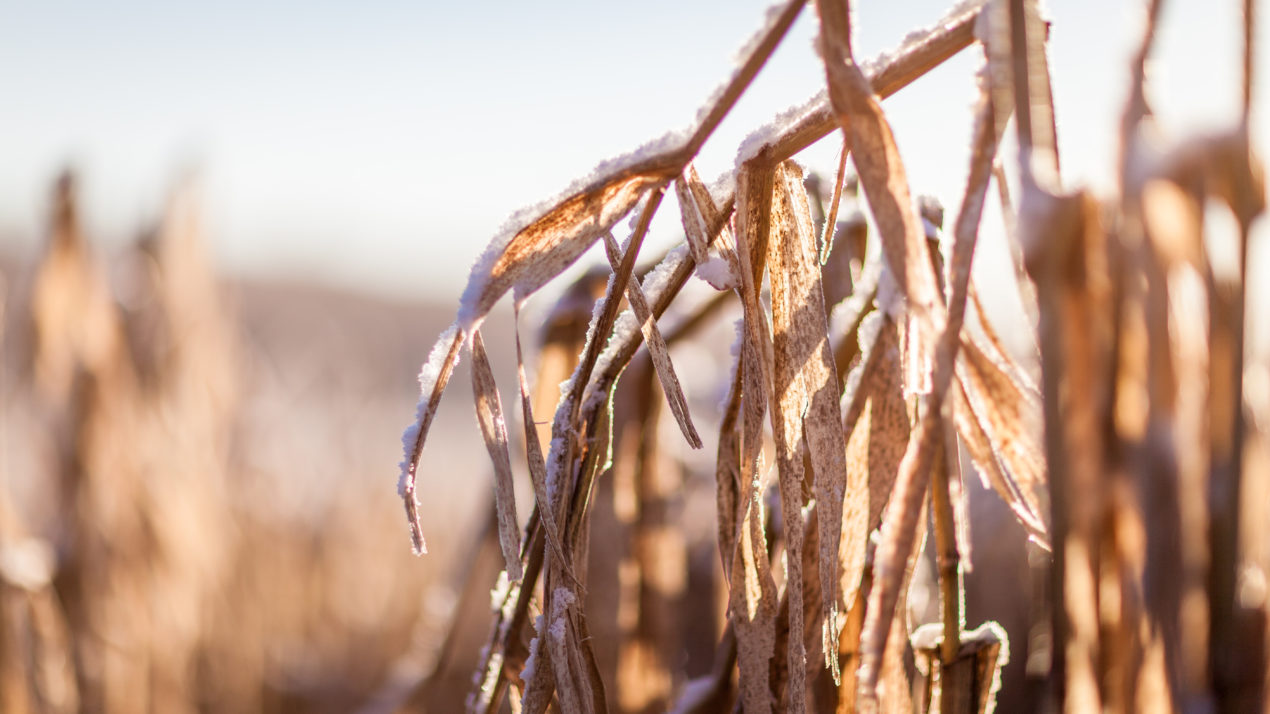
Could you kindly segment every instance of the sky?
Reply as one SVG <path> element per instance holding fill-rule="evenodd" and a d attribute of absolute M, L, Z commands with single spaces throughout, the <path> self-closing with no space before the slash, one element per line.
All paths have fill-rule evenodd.
<path fill-rule="evenodd" d="M 511 212 L 554 194 L 601 161 L 691 122 L 702 102 L 734 66 L 736 52 L 762 21 L 767 0 L 650 0 L 642 3 L 522 2 L 405 2 L 401 0 L 178 3 L 144 0 L 47 0 L 4 4 L 0 17 L 0 197 L 0 248 L 33 248 L 43 236 L 51 181 L 64 166 L 78 171 L 86 224 L 108 246 L 117 247 L 154 221 L 178 177 L 197 175 L 214 256 L 229 274 L 313 278 L 389 295 L 457 299 L 472 262 Z M 1051 2 L 1051 55 L 1060 146 L 1067 182 L 1110 190 L 1129 51 L 1139 25 L 1139 2 Z M 1166 131 L 1176 136 L 1222 126 L 1238 108 L 1241 38 L 1240 2 L 1167 4 L 1150 74 L 1156 110 Z M 982 53 L 973 46 L 885 103 L 915 192 L 935 194 L 953 212 L 966 171 L 974 79 Z M 707 181 L 732 167 L 739 141 L 784 107 L 800 103 L 823 87 L 824 72 L 813 49 L 814 10 L 807 8 L 768 66 L 696 161 Z M 948 2 L 856 2 L 856 53 L 863 58 L 892 47 L 910 30 L 936 21 Z M 1270 67 L 1265 50 L 1258 56 L 1258 107 L 1253 131 L 1263 151 L 1270 137 L 1264 109 Z M 831 170 L 840 144 L 835 136 L 797 157 L 812 169 Z M 680 238 L 671 203 L 654 225 L 653 248 Z M 1000 219 L 984 217 L 985 235 L 1000 234 Z M 1262 48 L 1269 42 L 1265 10 L 1258 20 Z"/>

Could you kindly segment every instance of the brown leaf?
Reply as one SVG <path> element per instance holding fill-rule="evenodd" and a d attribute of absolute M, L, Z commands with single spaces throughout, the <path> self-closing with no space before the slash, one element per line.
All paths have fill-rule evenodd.
<path fill-rule="evenodd" d="M 549 581 L 544 603 L 545 635 L 547 650 L 550 654 L 557 693 L 562 711 L 591 714 L 605 710 L 598 705 L 603 699 L 603 694 L 594 690 L 587 661 L 587 645 L 583 642 L 580 630 L 581 613 L 578 598 L 570 589 L 562 587 L 551 590 Z"/>
<path fill-rule="evenodd" d="M 964 335 L 957 370 L 970 409 L 980 423 L 993 451 L 1011 473 L 1032 517 L 1025 525 L 1043 524 L 1039 495 L 1046 480 L 1044 460 L 1037 440 L 1027 425 L 1040 423 L 1040 405 L 1033 394 L 1018 384 L 1002 366 L 988 356 L 973 338 Z"/>
<path fill-rule="evenodd" d="M 1020 522 L 1033 538 L 1047 544 L 1045 525 L 1041 516 L 1033 507 L 1016 481 L 1001 463 L 981 422 L 970 406 L 962 383 L 959 378 L 952 395 L 954 422 L 959 435 L 966 446 L 972 462 L 979 471 L 985 487 L 993 489 L 1011 509 Z"/>
<path fill-rule="evenodd" d="M 694 261 L 699 265 L 706 262 L 709 258 L 707 248 L 710 241 L 707 234 L 708 225 L 686 180 L 687 171 L 693 170 L 691 164 L 687 170 L 675 179 L 676 196 L 680 207 L 682 225 Z"/>
<path fill-rule="evenodd" d="M 770 665 L 775 649 L 775 621 L 778 607 L 776 589 L 772 578 L 763 527 L 764 520 L 761 493 L 756 482 L 747 488 L 744 511 L 741 518 L 731 570 L 729 612 L 736 633 L 738 644 L 739 687 L 744 711 L 758 713 L 771 712 Z"/>
<path fill-rule="evenodd" d="M 861 337 L 868 339 L 861 362 L 847 380 L 852 386 L 845 401 L 844 425 L 849 438 L 846 449 L 848 509 L 858 511 L 859 515 L 848 512 L 846 518 L 859 520 L 860 530 L 848 529 L 843 536 L 843 546 L 839 552 L 842 574 L 841 603 L 853 603 L 863 570 L 869 535 L 880 523 L 882 513 L 890 496 L 911 428 L 907 406 L 903 397 L 903 375 L 898 328 L 889 316 L 875 311 L 860 329 Z"/>
<path fill-rule="evenodd" d="M 520 556 L 520 533 L 517 521 L 513 482 L 506 427 L 501 405 L 501 401 L 479 329 L 472 332 L 472 375 L 476 414 L 486 446 L 495 470 L 495 504 L 498 517 L 499 540 L 506 563 L 508 577 L 513 583 L 522 579 Z"/>
<path fill-rule="evenodd" d="M 847 488 L 846 449 L 839 406 L 840 390 L 828 334 L 814 229 L 800 169 L 792 162 L 784 162 L 777 171 L 777 220 L 769 250 L 774 337 L 775 373 L 783 427 L 772 424 L 780 452 L 783 428 L 789 448 L 782 458 L 797 460 L 783 464 L 797 480 L 798 506 L 801 510 L 802 463 L 798 443 L 805 440 L 815 472 L 814 488 L 821 515 L 819 519 L 820 578 L 827 643 L 836 643 L 838 552 L 844 524 L 863 558 L 864 536 L 863 509 L 847 509 L 853 520 L 843 523 L 843 501 Z M 802 681 L 796 668 L 791 667 L 790 696 L 800 696 Z M 790 597 L 791 632 L 802 631 L 795 623 L 796 608 L 801 608 L 801 597 Z M 825 646 L 829 667 L 837 679 L 836 646 Z M 786 478 L 782 470 L 782 493 L 784 498 Z M 790 549 L 791 560 L 799 551 Z"/>
<path fill-rule="evenodd" d="M 420 372 L 421 397 L 417 409 L 416 422 L 406 429 L 402 438 L 405 451 L 405 459 L 401 464 L 402 472 L 399 480 L 398 491 L 404 502 L 410 528 L 414 552 L 419 555 L 427 552 L 418 513 L 418 502 L 416 494 L 417 469 L 427 434 L 447 383 L 459 359 L 465 333 L 456 326 L 452 326 L 438 338 Z"/>
<path fill-rule="evenodd" d="M 745 338 L 742 348 L 742 409 L 741 480 L 744 491 L 731 569 L 729 612 L 737 634 L 741 698 L 747 712 L 771 712 L 770 665 L 775 645 L 775 621 L 778 605 L 776 586 L 772 578 L 765 535 L 762 495 L 766 488 L 762 464 L 763 422 L 768 402 L 771 338 L 765 314 L 758 299 L 758 289 L 765 263 L 772 194 L 772 172 L 743 168 L 738 176 L 737 233 L 741 281 L 740 291 L 744 313 Z M 760 242 L 764 247 L 756 251 L 750 247 Z"/>
<path fill-rule="evenodd" d="M 645 297 L 639 285 L 634 280 L 627 284 L 627 299 L 637 319 L 656 372 L 671 410 L 682 432 L 692 448 L 697 449 L 702 447 L 702 443 L 689 414 L 687 402 L 676 374 L 665 342 L 657 326 Z M 604 237 L 607 257 L 616 271 L 621 265 L 621 251 L 610 231 Z"/>
<path fill-rule="evenodd" d="M 786 555 L 785 591 L 789 615 L 788 628 L 793 634 L 803 631 L 803 579 L 802 568 L 804 452 L 807 448 L 803 432 L 802 416 L 808 402 L 807 386 L 801 369 L 815 346 L 815 337 L 802 334 L 801 326 L 808 325 L 814 330 L 814 320 L 794 314 L 807 307 L 808 295 L 798 293 L 811 291 L 797 280 L 806 274 L 794 268 L 801 255 L 793 208 L 786 185 L 787 167 L 782 163 L 775 173 L 775 197 L 771 210 L 771 233 L 768 244 L 773 322 L 773 381 L 769 394 L 769 410 L 776 451 Z M 788 710 L 798 712 L 805 710 L 805 653 L 801 637 L 791 636 L 788 640 Z"/>
<path fill-rule="evenodd" d="M 906 175 L 891 129 L 869 82 L 851 56 L 846 3 L 817 0 L 822 20 L 820 42 L 828 79 L 830 101 L 842 129 L 868 203 L 881 237 L 883 253 L 907 301 L 909 310 L 921 325 L 918 345 L 927 345 L 926 339 L 942 327 L 943 311 L 922 224 L 915 210 Z M 929 345 L 918 349 L 919 358 L 929 350 Z"/>
<path fill-rule="evenodd" d="M 644 193 L 663 184 L 677 173 L 672 155 L 650 160 L 608 176 L 604 176 L 554 206 L 506 239 L 494 239 L 474 268 L 462 298 L 458 321 L 465 330 L 477 325 L 508 290 L 515 287 L 519 296 L 527 296 L 567 268 L 598 239 L 633 208 Z"/>
<path fill-rule="evenodd" d="M 730 578 L 732 555 L 736 546 L 737 529 L 741 505 L 740 500 L 743 487 L 749 486 L 742 481 L 741 456 L 742 434 L 740 417 L 742 397 L 743 373 L 742 362 L 744 353 L 742 348 L 735 357 L 733 374 L 720 425 L 716 462 L 716 499 L 717 539 L 725 576 Z M 743 334 L 739 334 L 737 340 L 743 340 Z"/>
<path fill-rule="evenodd" d="M 840 151 L 834 186 L 829 209 L 826 217 L 820 245 L 819 261 L 821 265 L 826 264 L 833 246 L 837 222 L 837 218 L 845 180 L 847 159 L 849 150 L 845 140 Z"/>
<path fill-rule="evenodd" d="M 980 215 L 990 177 L 996 139 L 990 95 L 983 91 L 976 114 L 970 172 L 957 221 L 950 271 L 949 300 L 946 316 L 942 302 L 929 311 L 919 308 L 913 320 L 914 286 L 924 292 L 932 286 L 921 284 L 928 279 L 934 285 L 934 277 L 906 262 L 909 284 L 905 287 L 910 309 L 909 332 L 938 334 L 930 370 L 921 370 L 930 383 L 928 392 L 910 382 L 905 390 L 918 393 L 917 430 L 910 438 L 896 478 L 895 492 L 883 521 L 876 562 L 876 585 L 871 595 L 862 640 L 862 656 L 860 672 L 860 698 L 867 703 L 876 703 L 878 678 L 890 631 L 889 623 L 896 608 L 902 587 L 901 576 L 910 561 L 935 451 L 945 440 L 944 401 L 955 371 Z M 848 106 L 854 110 L 853 127 L 859 124 L 860 115 L 874 119 L 885 130 L 879 134 L 881 151 L 871 172 L 887 167 L 883 179 L 901 178 L 884 190 L 882 199 L 896 201 L 904 188 L 903 169 L 876 101 L 851 89 L 854 75 L 848 67 L 844 92 Z M 904 358 L 910 363 L 930 359 L 924 339 L 919 339 Z M 908 247 L 906 260 L 926 255 L 924 240 L 920 251 Z M 887 229 L 881 226 L 885 248 Z M 861 113 L 862 99 L 869 100 L 862 104 L 870 110 Z M 900 208 L 911 213 L 911 207 L 900 204 Z"/>

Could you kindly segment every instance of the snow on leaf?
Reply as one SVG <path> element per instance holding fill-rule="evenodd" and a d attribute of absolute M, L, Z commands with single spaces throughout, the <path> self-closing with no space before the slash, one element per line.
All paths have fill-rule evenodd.
<path fill-rule="evenodd" d="M 421 395 L 416 411 L 416 421 L 403 432 L 402 440 L 405 454 L 398 483 L 398 493 L 403 498 L 410 528 L 414 552 L 419 555 L 427 552 L 418 513 L 418 502 L 415 494 L 418 464 L 430 425 L 436 413 L 443 392 L 453 371 L 459 360 L 464 333 L 455 325 L 451 325 L 438 339 L 421 369 L 419 376 Z"/>

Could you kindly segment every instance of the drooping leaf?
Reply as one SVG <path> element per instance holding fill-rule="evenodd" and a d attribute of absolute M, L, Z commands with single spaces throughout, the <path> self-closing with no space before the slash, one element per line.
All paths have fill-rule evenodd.
<path fill-rule="evenodd" d="M 863 554 L 865 531 L 862 507 L 846 510 L 852 520 L 843 523 L 843 502 L 848 487 L 842 419 L 839 409 L 840 390 L 830 342 L 816 250 L 816 239 L 800 168 L 787 161 L 778 168 L 776 204 L 773 237 L 769 245 L 776 385 L 783 427 L 773 426 L 780 450 L 783 429 L 789 450 L 782 458 L 798 460 L 784 465 L 798 479 L 798 498 L 801 502 L 802 464 L 798 442 L 805 441 L 814 470 L 814 489 L 819 511 L 820 587 L 823 602 L 826 643 L 837 643 L 837 555 L 844 525 Z M 825 646 L 831 672 L 837 677 L 836 646 Z M 791 632 L 800 632 L 793 619 L 800 601 L 790 596 Z M 802 681 L 796 668 L 791 667 L 791 698 Z M 791 559 L 798 554 L 791 548 Z M 785 476 L 782 471 L 783 497 Z"/>
<path fill-rule="evenodd" d="M 509 579 L 514 582 L 521 580 L 522 576 L 520 557 L 520 532 L 516 517 L 516 509 L 507 432 L 498 390 L 479 329 L 472 332 L 472 377 L 477 419 L 495 471 L 495 505 L 497 513 L 499 537 Z"/>
<path fill-rule="evenodd" d="M 627 284 L 627 299 L 637 319 L 656 372 L 671 411 L 690 446 L 695 449 L 701 448 L 702 443 L 689 414 L 687 402 L 676 374 L 665 342 L 653 318 L 646 299 L 640 287 L 634 280 Z M 610 264 L 617 270 L 621 262 L 621 250 L 611 233 L 606 233 L 604 238 L 606 251 Z"/>
<path fill-rule="evenodd" d="M 459 359 L 465 333 L 455 325 L 442 333 L 421 370 L 419 376 L 421 391 L 415 423 L 406 429 L 402 437 L 405 453 L 397 490 L 404 501 L 415 554 L 427 553 L 418 512 L 418 502 L 416 494 L 417 470 L 428 431 L 438 409 L 441 397 Z"/>

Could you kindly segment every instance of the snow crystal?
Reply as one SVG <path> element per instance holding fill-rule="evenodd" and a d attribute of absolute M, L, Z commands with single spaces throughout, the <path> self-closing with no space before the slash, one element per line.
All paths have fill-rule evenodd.
<path fill-rule="evenodd" d="M 415 455 L 414 451 L 427 406 L 458 328 L 451 324 L 440 336 L 422 366 L 418 378 L 420 386 L 420 398 L 417 404 L 415 421 L 403 432 L 402 439 L 404 450 L 404 459 L 400 464 L 401 472 L 398 485 L 398 494 L 405 498 L 410 472 Z M 456 355 L 455 366 L 459 362 Z"/>
<path fill-rule="evenodd" d="M 552 604 L 551 609 L 552 617 L 549 629 L 550 637 L 558 644 L 563 644 L 566 632 L 567 622 L 567 609 L 576 602 L 574 595 L 568 588 L 558 587 L 552 592 Z"/>
<path fill-rule="evenodd" d="M 653 268 L 645 277 L 641 286 L 650 306 L 657 302 L 657 298 L 667 287 L 670 283 L 673 275 L 685 259 L 690 259 L 689 250 L 686 244 L 681 244 L 666 255 L 664 259 Z"/>
<path fill-rule="evenodd" d="M 712 182 L 707 187 L 709 193 L 717 206 L 722 206 L 734 197 L 736 189 L 736 174 L 735 170 L 730 169 L 723 172 Z"/>
<path fill-rule="evenodd" d="M 939 229 L 936 225 L 924 216 L 922 216 L 921 219 L 923 227 L 924 236 L 929 240 L 937 240 L 940 234 Z"/>
<path fill-rule="evenodd" d="M 538 615 L 535 619 L 534 624 L 534 629 L 538 636 L 531 639 L 529 646 L 529 651 L 521 673 L 521 678 L 526 684 L 533 679 L 540 645 L 540 636 L 542 635 L 544 622 L 542 615 Z"/>
<path fill-rule="evenodd" d="M 776 24 L 785 8 L 789 5 L 788 0 L 778 0 L 767 7 L 764 13 L 764 19 L 761 26 L 741 45 L 733 56 L 734 64 L 741 66 L 758 47 L 764 38 Z"/>
<path fill-rule="evenodd" d="M 894 319 L 900 322 L 905 311 L 906 301 L 905 296 L 889 266 L 884 262 L 878 283 L 878 289 L 876 303 L 879 308 Z"/>
<path fill-rule="evenodd" d="M 506 570 L 502 570 L 499 574 L 494 588 L 490 589 L 490 606 L 492 611 L 499 611 L 507 598 L 510 582 Z"/>
<path fill-rule="evenodd" d="M 870 345 L 875 344 L 878 338 L 884 322 L 881 314 L 874 310 L 863 318 L 858 329 L 858 341 L 860 349 L 863 351 Z"/>
<path fill-rule="evenodd" d="M 697 264 L 695 271 L 696 276 L 709 284 L 717 290 L 722 291 L 733 289 L 740 283 L 733 273 L 727 259 L 713 253 L 707 261 Z"/>
<path fill-rule="evenodd" d="M 549 633 L 551 637 L 556 643 L 561 644 L 563 643 L 566 632 L 566 622 L 563 618 L 553 619 L 553 620 L 549 628 Z"/>

